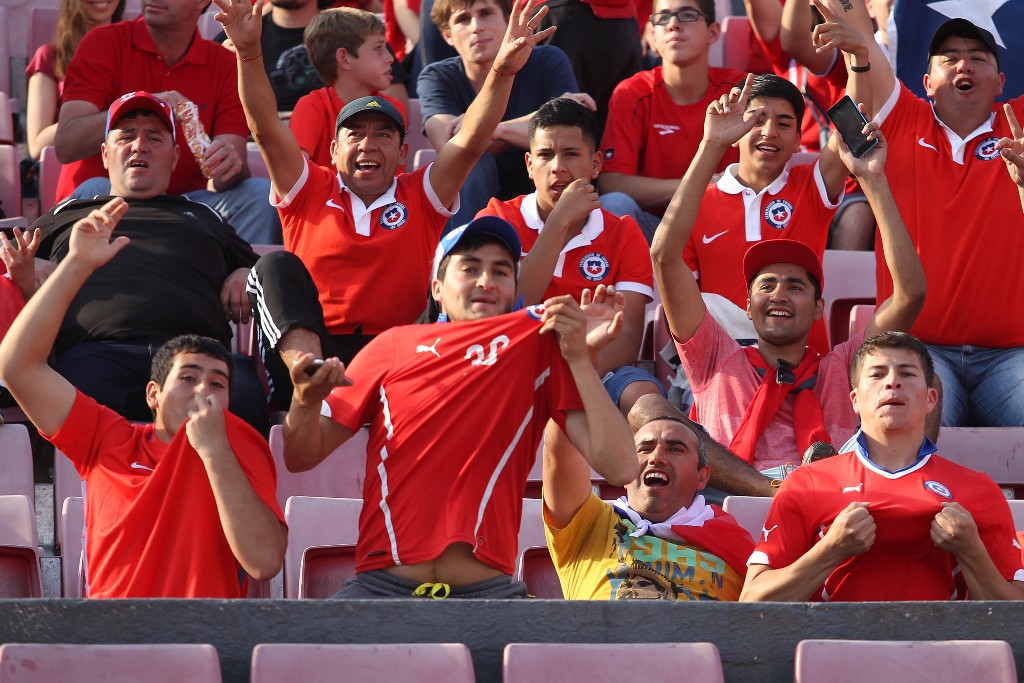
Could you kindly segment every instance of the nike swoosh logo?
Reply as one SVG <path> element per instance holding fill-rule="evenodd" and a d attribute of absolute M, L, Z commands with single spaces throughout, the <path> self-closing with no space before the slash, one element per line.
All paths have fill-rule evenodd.
<path fill-rule="evenodd" d="M 344 207 L 334 202 L 333 199 L 328 199 L 326 202 L 326 206 L 328 206 L 339 210 L 343 212 L 346 211 Z"/>
<path fill-rule="evenodd" d="M 711 243 L 728 232 L 728 230 L 726 230 L 711 236 L 705 234 L 702 238 L 703 243 L 706 245 Z"/>
<path fill-rule="evenodd" d="M 132 462 L 130 466 L 133 469 L 137 469 L 146 470 L 151 472 L 155 471 L 154 468 L 149 467 L 141 464 L 137 462 Z"/>
<path fill-rule="evenodd" d="M 926 142 L 922 136 L 917 142 L 920 146 L 925 147 L 931 149 L 936 152 L 940 151 L 936 147 Z"/>

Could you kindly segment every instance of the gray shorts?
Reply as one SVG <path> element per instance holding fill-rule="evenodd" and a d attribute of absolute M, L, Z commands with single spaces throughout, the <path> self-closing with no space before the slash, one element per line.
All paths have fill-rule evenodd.
<path fill-rule="evenodd" d="M 355 578 L 349 580 L 343 589 L 331 597 L 331 599 L 374 599 L 422 597 L 439 599 L 443 598 L 460 599 L 511 599 L 527 597 L 527 588 L 525 583 L 513 580 L 511 576 L 501 576 L 481 582 L 459 586 L 448 586 L 444 584 L 419 583 L 398 577 L 385 570 L 373 570 L 357 574 Z"/>

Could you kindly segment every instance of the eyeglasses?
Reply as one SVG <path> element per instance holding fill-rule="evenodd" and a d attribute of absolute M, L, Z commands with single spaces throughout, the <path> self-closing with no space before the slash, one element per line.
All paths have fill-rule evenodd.
<path fill-rule="evenodd" d="M 701 11 L 697 9 L 689 7 L 685 7 L 674 11 L 665 10 L 651 15 L 650 18 L 651 23 L 656 26 L 664 26 L 668 25 L 674 16 L 680 23 L 689 23 L 694 22 L 701 18 L 707 19 L 707 15 Z"/>

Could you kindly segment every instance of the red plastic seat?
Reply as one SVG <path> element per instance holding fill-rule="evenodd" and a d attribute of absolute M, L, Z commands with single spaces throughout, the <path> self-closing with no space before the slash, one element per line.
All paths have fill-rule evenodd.
<path fill-rule="evenodd" d="M 0 679 L 6 683 L 52 683 L 66 681 L 81 683 L 135 683 L 142 680 L 148 683 L 220 683 L 222 679 L 220 662 L 216 649 L 207 644 L 81 645 L 55 644 L 9 644 L 0 645 Z"/>
<path fill-rule="evenodd" d="M 42 597 L 42 583 L 38 553 L 38 545 L 34 506 L 28 497 L 21 495 L 0 495 L 0 598 Z"/>
<path fill-rule="evenodd" d="M 712 643 L 624 643 L 588 644 L 512 643 L 506 646 L 504 653 L 504 683 L 562 683 L 566 681 L 586 681 L 590 683 L 618 683 L 632 678 L 623 667 L 625 663 L 641 663 L 642 675 L 637 674 L 636 679 L 649 683 L 665 683 L 683 681 L 690 683 L 722 683 L 724 679 L 719 652 Z"/>
<path fill-rule="evenodd" d="M 325 594 L 328 585 L 343 586 L 345 580 L 354 575 L 354 561 L 347 563 L 335 561 L 339 556 L 352 555 L 352 549 L 332 551 L 328 550 L 327 546 L 347 546 L 354 547 L 358 537 L 358 519 L 362 504 L 362 499 L 292 496 L 285 504 L 285 516 L 289 529 L 289 534 L 284 566 L 285 598 L 310 597 L 328 597 L 338 590 Z M 309 548 L 317 548 L 317 551 L 304 558 Z"/>
<path fill-rule="evenodd" d="M 62 593 L 64 597 L 73 598 L 85 597 L 87 593 L 85 582 L 84 559 L 83 555 L 84 545 L 84 524 L 85 520 L 84 501 L 81 497 L 69 497 L 62 502 L 61 517 L 57 526 L 63 530 L 64 542 L 61 555 Z"/>
<path fill-rule="evenodd" d="M 368 433 L 367 429 L 360 429 L 345 443 L 333 452 L 312 470 L 296 473 L 289 472 L 284 462 L 284 444 L 281 426 L 275 426 L 270 429 L 269 442 L 277 470 L 277 496 L 279 504 L 284 507 L 289 497 L 296 496 L 339 498 L 361 498 L 365 476 Z"/>
<path fill-rule="evenodd" d="M 457 643 L 392 644 L 258 644 L 253 651 L 250 683 L 278 683 L 282 681 L 301 681 L 305 683 L 333 683 L 340 680 L 351 681 L 415 681 L 419 683 L 473 683 L 475 678 L 470 651 L 466 645 Z"/>
<path fill-rule="evenodd" d="M 795 683 L 850 683 L 868 681 L 875 683 L 933 683 L 937 681 L 984 681 L 988 683 L 1009 683 L 1017 681 L 1014 657 L 1010 645 L 1004 641 L 971 640 L 959 641 L 873 641 L 851 640 L 804 640 L 797 645 L 795 663 Z"/>
<path fill-rule="evenodd" d="M 564 597 L 559 578 L 548 549 L 546 545 L 526 547 L 522 549 L 519 556 L 516 579 L 523 582 L 527 585 L 528 593 L 536 598 L 551 599 L 563 599 Z"/>

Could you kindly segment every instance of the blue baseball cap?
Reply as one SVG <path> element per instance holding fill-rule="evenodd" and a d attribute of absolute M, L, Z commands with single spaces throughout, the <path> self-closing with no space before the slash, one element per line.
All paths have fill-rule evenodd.
<path fill-rule="evenodd" d="M 486 234 L 495 238 L 505 246 L 513 257 L 514 263 L 518 265 L 522 255 L 522 246 L 517 230 L 507 221 L 497 216 L 487 215 L 476 218 L 468 223 L 453 229 L 443 236 L 437 248 L 434 263 L 434 274 L 436 274 L 441 262 L 461 241 L 467 234 Z"/>

